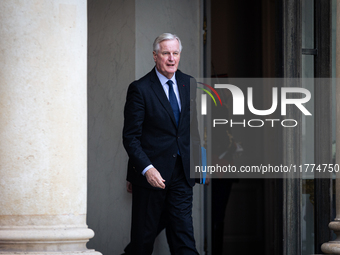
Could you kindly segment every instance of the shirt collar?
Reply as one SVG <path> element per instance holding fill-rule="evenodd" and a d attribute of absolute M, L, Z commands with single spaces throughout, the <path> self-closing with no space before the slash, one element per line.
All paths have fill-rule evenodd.
<path fill-rule="evenodd" d="M 163 75 L 158 71 L 156 67 L 155 66 L 155 70 L 161 84 L 164 85 L 165 85 L 168 80 L 172 80 L 174 84 L 178 84 L 176 83 L 175 74 L 173 75 L 171 79 L 169 79 Z"/>

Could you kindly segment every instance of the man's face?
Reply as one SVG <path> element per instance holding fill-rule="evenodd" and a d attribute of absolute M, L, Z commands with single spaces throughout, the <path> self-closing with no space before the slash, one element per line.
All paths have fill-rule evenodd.
<path fill-rule="evenodd" d="M 180 59 L 180 50 L 179 43 L 177 39 L 173 39 L 175 40 L 168 40 L 162 41 L 159 45 L 160 47 L 158 53 L 154 52 L 153 51 L 154 62 L 155 60 L 157 70 L 163 75 L 169 79 L 170 79 L 177 70 Z"/>

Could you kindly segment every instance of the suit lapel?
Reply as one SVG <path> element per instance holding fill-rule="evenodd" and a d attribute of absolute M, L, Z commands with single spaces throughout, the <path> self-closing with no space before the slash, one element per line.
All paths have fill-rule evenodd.
<path fill-rule="evenodd" d="M 158 98 L 160 102 L 165 109 L 168 113 L 171 118 L 174 125 L 176 126 L 176 122 L 173 111 L 171 107 L 170 103 L 158 78 L 154 69 L 153 68 L 152 74 L 150 79 L 151 81 L 151 87 L 154 92 Z"/>
<path fill-rule="evenodd" d="M 186 108 L 186 102 L 188 87 L 186 86 L 188 86 L 185 82 L 181 73 L 179 70 L 177 70 L 176 75 L 176 79 L 179 92 L 181 103 L 181 113 L 179 123 L 179 125 L 184 122 L 182 120 L 185 114 L 181 114 L 185 112 Z"/>

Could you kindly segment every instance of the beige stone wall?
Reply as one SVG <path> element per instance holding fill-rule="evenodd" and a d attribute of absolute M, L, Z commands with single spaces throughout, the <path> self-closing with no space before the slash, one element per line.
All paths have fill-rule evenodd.
<path fill-rule="evenodd" d="M 0 158 L 1 184 L 8 188 L 1 190 L 0 211 L 1 215 L 18 215 L 22 213 L 29 215 L 44 214 L 86 214 L 86 186 L 82 184 L 86 179 L 86 151 L 87 147 L 86 134 L 86 61 L 86 1 L 70 1 L 68 5 L 60 1 L 55 1 L 51 3 L 32 1 L 20 1 L 16 4 L 12 1 L 0 1 L 1 12 L 0 69 L 0 111 L 1 115 L 0 128 Z"/>
<path fill-rule="evenodd" d="M 122 1 L 112 0 L 89 0 L 88 5 L 88 29 L 89 33 L 88 54 L 88 175 L 88 224 L 96 233 L 95 237 L 89 242 L 88 247 L 97 249 L 104 254 L 121 254 L 125 245 L 129 243 L 129 235 L 131 211 L 131 194 L 127 193 L 125 187 L 126 183 L 125 179 L 127 166 L 127 156 L 122 144 L 123 110 L 127 87 L 135 78 L 135 9 L 133 0 Z"/>
<path fill-rule="evenodd" d="M 72 253 L 86 250 L 85 244 L 93 235 L 93 231 L 87 228 L 86 222 L 87 172 L 87 91 L 86 83 L 87 45 L 87 28 L 86 1 L 78 0 L 33 1 L 33 0 L 18 1 L 2 0 L 0 6 L 0 147 L 0 252 L 28 252 L 47 251 Z"/>

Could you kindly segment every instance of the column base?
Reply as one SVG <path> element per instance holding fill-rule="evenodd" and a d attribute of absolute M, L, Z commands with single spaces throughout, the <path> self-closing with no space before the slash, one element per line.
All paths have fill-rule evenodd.
<path fill-rule="evenodd" d="M 9 252 L 0 252 L 1 255 L 14 255 L 18 254 L 25 255 L 23 254 L 32 255 L 42 255 L 46 254 L 61 255 L 103 255 L 99 252 L 94 251 L 96 250 L 86 250 L 88 251 L 84 251 L 76 252 L 78 251 L 70 252 L 51 252 L 47 251 L 43 252 L 25 252 L 21 251 Z"/>
<path fill-rule="evenodd" d="M 94 236 L 94 232 L 86 227 L 78 227 L 74 228 L 65 226 L 61 227 L 62 226 L 52 228 L 44 227 L 31 227 L 14 227 L 0 228 L 0 255 L 19 254 L 35 254 L 40 255 L 44 254 L 67 255 L 77 255 L 81 254 L 88 255 L 101 255 L 101 253 L 86 248 L 86 243 Z"/>
<path fill-rule="evenodd" d="M 330 241 L 326 243 L 322 244 L 321 249 L 324 253 L 331 254 L 340 254 L 340 219 L 336 218 L 335 221 L 329 223 L 329 228 L 334 231 L 337 236 L 337 237 L 334 241 Z"/>
<path fill-rule="evenodd" d="M 340 242 L 330 241 L 330 242 L 322 244 L 321 249 L 324 253 L 331 254 L 340 254 Z"/>

